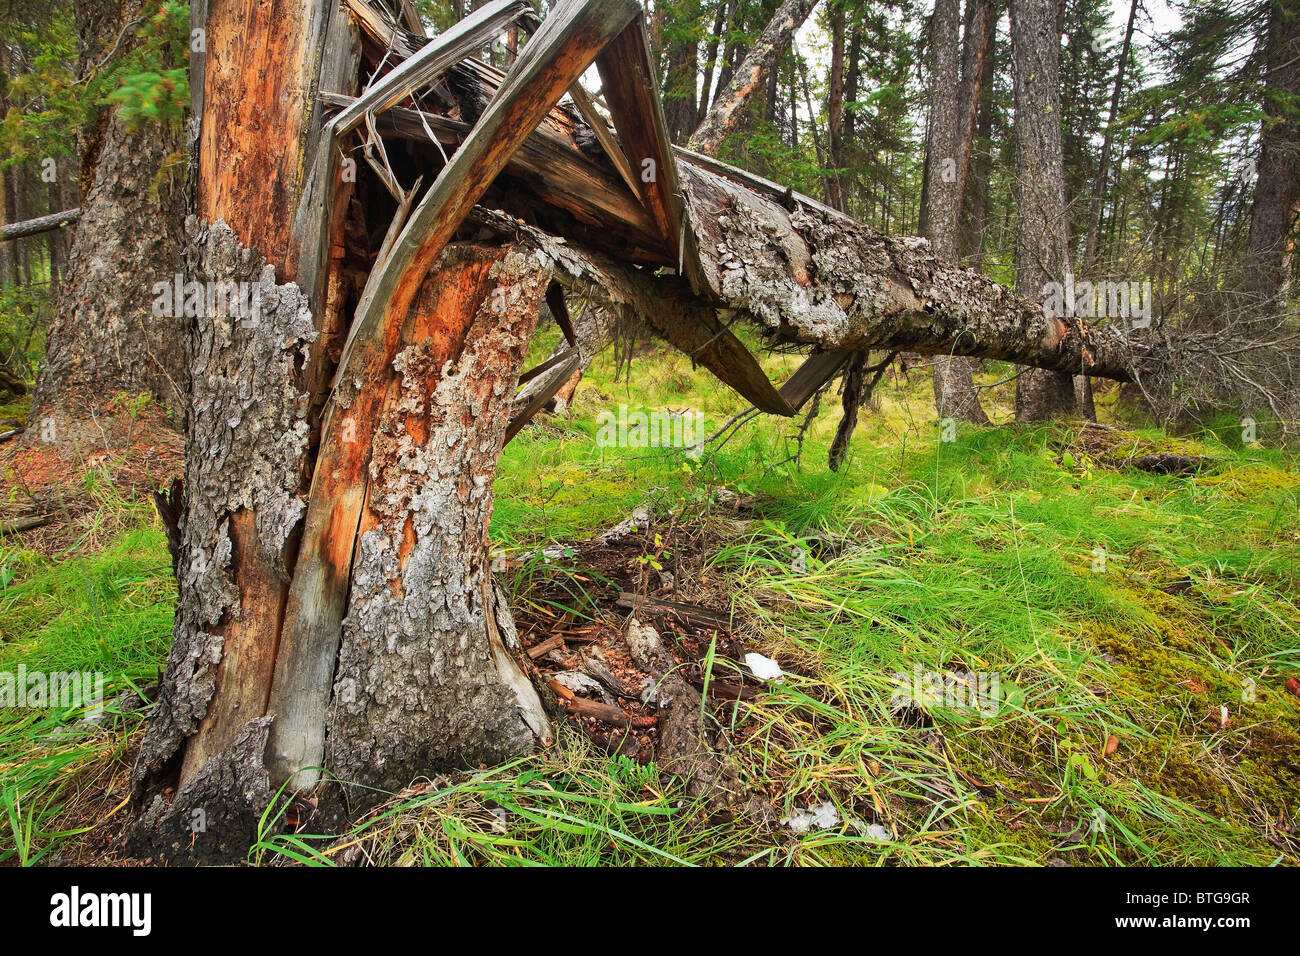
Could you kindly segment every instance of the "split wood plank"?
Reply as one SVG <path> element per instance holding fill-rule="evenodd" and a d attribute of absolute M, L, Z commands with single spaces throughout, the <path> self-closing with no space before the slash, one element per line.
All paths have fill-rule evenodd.
<path fill-rule="evenodd" d="M 536 392 L 526 406 L 512 417 L 505 434 L 505 443 L 508 444 L 518 433 L 558 392 L 579 368 L 580 360 L 577 354 L 571 350 L 570 356 L 560 365 L 552 370 L 545 386 Z"/>
<path fill-rule="evenodd" d="M 597 110 L 591 97 L 580 84 L 576 84 L 569 91 L 574 103 L 583 119 L 589 126 L 605 153 L 628 188 L 639 198 L 641 193 L 641 188 L 631 163 L 613 136 L 605 120 Z"/>
<path fill-rule="evenodd" d="M 853 350 L 829 350 L 812 353 L 780 388 L 780 394 L 792 410 L 792 414 L 799 411 L 812 396 L 841 369 L 850 356 L 854 354 Z"/>
<path fill-rule="evenodd" d="M 577 355 L 575 347 L 570 347 L 553 355 L 537 366 L 519 375 L 518 385 L 523 385 L 553 368 L 560 363 L 565 362 Z"/>
<path fill-rule="evenodd" d="M 658 225 L 672 255 L 680 260 L 682 240 L 682 202 L 676 164 L 656 84 L 657 71 L 653 67 L 642 17 L 637 17 L 597 58 L 597 67 L 601 77 L 603 94 L 624 151 L 635 173 L 633 185 Z"/>
<path fill-rule="evenodd" d="M 547 290 L 545 300 L 569 345 L 576 347 L 577 343 L 576 334 L 567 307 L 562 287 L 558 282 L 552 281 Z"/>
<path fill-rule="evenodd" d="M 531 10 L 524 0 L 494 0 L 428 43 L 381 78 L 332 118 L 321 133 L 304 201 L 300 204 L 294 226 L 302 267 L 300 279 L 314 305 L 318 307 L 319 288 L 329 250 L 330 222 L 333 213 L 335 188 L 340 178 L 340 146 L 342 139 L 370 116 L 389 109 L 472 53 L 503 27 Z"/>

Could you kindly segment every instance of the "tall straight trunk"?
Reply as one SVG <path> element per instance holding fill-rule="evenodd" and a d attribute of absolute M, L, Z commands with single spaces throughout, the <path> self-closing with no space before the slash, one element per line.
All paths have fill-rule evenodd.
<path fill-rule="evenodd" d="M 687 37 L 669 39 L 666 43 L 667 70 L 663 90 L 663 107 L 669 133 L 673 142 L 681 142 L 694 130 L 697 114 L 696 98 L 697 94 L 698 44 L 691 28 L 702 12 L 698 0 L 686 0 L 678 8 L 679 28 L 690 33 Z"/>
<path fill-rule="evenodd" d="M 712 31 L 706 45 L 706 59 L 696 113 L 692 121 L 692 130 L 697 125 L 711 106 L 714 76 L 718 68 L 718 59 L 722 38 L 729 21 L 729 16 L 734 0 L 719 0 Z"/>
<path fill-rule="evenodd" d="M 10 194 L 10 181 L 9 170 L 0 170 L 0 226 L 18 222 Z M 0 111 L 7 115 L 10 105 L 8 90 L 10 70 L 8 45 L 0 42 Z M 17 280 L 13 272 L 14 251 L 17 243 L 0 240 L 0 283 L 13 282 Z"/>
<path fill-rule="evenodd" d="M 11 224 L 19 221 L 15 191 L 16 169 L 0 170 L 0 224 Z M 20 278 L 18 248 L 20 240 L 0 242 L 0 282 L 19 284 Z"/>
<path fill-rule="evenodd" d="M 81 215 L 64 269 L 31 411 L 32 420 L 54 418 L 57 437 L 74 436 L 91 417 L 89 410 L 119 392 L 152 394 L 180 419 L 187 385 L 185 310 L 159 300 L 159 289 L 175 290 L 174 277 L 182 268 L 184 166 L 175 162 L 183 140 L 182 129 L 152 122 L 132 130 L 107 108 L 88 123 L 80 136 Z M 79 39 L 80 73 L 83 77 L 109 54 L 119 34 L 144 8 L 139 0 L 121 6 L 104 0 L 85 0 L 76 5 Z"/>
<path fill-rule="evenodd" d="M 1097 250 L 1104 198 L 1110 171 L 1109 163 L 1113 144 L 1114 127 L 1116 123 L 1140 0 L 1131 0 L 1130 9 L 1111 96 L 1096 178 L 1094 182 L 1089 211 L 1089 224 L 1085 242 L 1083 263 L 1081 271 L 1085 274 L 1090 274 L 1097 261 Z"/>
<path fill-rule="evenodd" d="M 706 109 L 702 110 L 701 121 L 710 109 L 716 104 L 723 93 L 729 86 L 735 67 L 745 54 L 745 48 L 736 38 L 737 24 L 731 23 L 723 49 L 722 62 L 719 68 L 717 83 L 708 102 Z"/>
<path fill-rule="evenodd" d="M 1271 317 L 1286 311 L 1292 265 L 1292 226 L 1300 206 L 1300 125 L 1290 101 L 1300 94 L 1300 15 L 1294 4 L 1273 0 L 1269 5 L 1269 19 L 1265 49 L 1266 117 L 1262 134 L 1255 195 L 1251 212 L 1243 288 L 1256 315 Z"/>
<path fill-rule="evenodd" d="M 961 102 L 960 63 L 960 0 L 936 0 L 931 30 L 931 65 L 932 89 L 922 214 L 923 230 L 939 260 L 950 265 L 958 264 L 958 229 L 962 191 L 963 152 L 969 148 L 966 133 L 966 104 Z M 973 384 L 973 363 L 969 358 L 938 355 L 934 358 L 933 385 L 937 412 L 941 418 L 951 417 L 979 424 L 989 424 Z"/>
<path fill-rule="evenodd" d="M 840 172 L 843 166 L 843 111 L 845 87 L 845 42 L 846 20 L 844 8 L 840 3 L 833 2 L 830 10 L 831 54 L 827 112 L 827 149 L 831 172 L 827 179 L 828 204 L 841 211 L 846 211 Z"/>
<path fill-rule="evenodd" d="M 1058 27 L 1058 4 L 1053 0 L 1011 0 L 1016 159 L 1016 285 L 1019 292 L 1029 298 L 1044 301 L 1048 283 L 1066 283 L 1068 274 L 1068 259 L 1063 156 L 1060 120 L 1060 33 Z M 1038 421 L 1076 412 L 1073 376 L 1070 372 L 1025 368 L 1017 378 L 1016 413 L 1018 421 Z"/>
<path fill-rule="evenodd" d="M 789 70 L 790 144 L 792 152 L 799 148 L 799 127 L 797 99 L 798 81 L 797 75 L 798 71 L 798 56 L 792 52 Z"/>
<path fill-rule="evenodd" d="M 850 104 L 856 102 L 860 87 L 863 25 L 861 12 L 855 9 L 853 13 L 851 30 L 849 36 L 846 53 L 847 67 L 845 78 L 844 101 Z M 850 147 L 856 142 L 856 111 L 849 107 L 844 118 L 844 140 Z"/>
<path fill-rule="evenodd" d="M 995 106 L 992 90 L 993 81 L 997 68 L 996 47 L 992 45 L 982 64 L 983 75 L 977 106 L 977 117 L 971 149 L 969 172 L 965 184 L 959 228 L 959 250 L 963 266 L 978 269 L 982 267 L 989 202 L 990 171 L 992 166 L 991 139 Z"/>
<path fill-rule="evenodd" d="M 966 13 L 962 47 L 961 80 L 958 103 L 960 124 L 958 158 L 958 192 L 964 205 L 966 199 L 980 106 L 986 81 L 991 82 L 991 73 L 985 68 L 990 56 L 996 29 L 997 16 L 993 0 L 966 0 Z"/>
<path fill-rule="evenodd" d="M 803 58 L 796 56 L 798 76 L 804 99 L 804 104 L 809 114 L 809 123 L 813 138 L 815 153 L 819 162 L 824 168 L 830 164 L 828 146 L 823 140 L 812 98 L 811 89 L 808 73 L 808 64 Z"/>

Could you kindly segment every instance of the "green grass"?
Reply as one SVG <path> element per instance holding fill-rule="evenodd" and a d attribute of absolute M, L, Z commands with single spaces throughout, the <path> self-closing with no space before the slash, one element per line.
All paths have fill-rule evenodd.
<path fill-rule="evenodd" d="M 840 402 L 829 395 L 798 449 L 797 422 L 760 418 L 696 459 L 673 449 L 601 449 L 594 441 L 600 411 L 618 409 L 701 409 L 711 434 L 745 403 L 679 354 L 638 355 L 627 381 L 603 358 L 584 379 L 569 418 L 551 418 L 519 435 L 504 454 L 491 533 L 498 547 L 517 552 L 602 531 L 648 503 L 670 534 L 666 548 L 704 545 L 695 568 L 723 582 L 751 647 L 780 660 L 788 675 L 727 730 L 743 780 L 775 810 L 716 819 L 656 772 L 596 752 L 574 732 L 540 755 L 396 796 L 342 840 L 268 835 L 250 851 L 253 861 L 331 863 L 350 851 L 387 863 L 918 864 L 1262 864 L 1298 862 L 1294 823 L 1300 806 L 1300 702 L 1283 687 L 1300 669 L 1297 569 L 1300 464 L 1268 442 L 1242 447 L 1226 422 L 1184 439 L 1141 428 L 1119 437 L 1147 448 L 1182 448 L 1214 459 L 1197 477 L 1156 476 L 1112 466 L 1089 453 L 1077 423 L 959 429 L 956 442 L 940 443 L 926 372 L 881 386 L 878 411 L 864 413 L 849 461 L 837 474 L 824 465 Z M 12 547 L 0 554 L 13 578 L 0 594 L 0 668 L 101 669 L 131 680 L 151 676 L 164 658 L 170 626 L 170 578 L 162 534 L 141 510 L 135 523 L 103 549 L 45 559 Z M 38 811 L 29 827 L 17 813 L 0 850 L 29 859 L 57 844 L 59 798 L 95 759 L 67 742 L 48 750 L 31 714 L 0 718 L 0 785 Z M 894 676 L 921 672 L 998 674 L 1001 696 L 982 712 L 930 701 L 900 710 Z M 828 799 L 839 808 L 844 826 L 796 836 L 779 818 Z M 711 501 L 718 486 L 753 499 L 740 526 Z M 116 735 L 77 746 L 118 752 L 135 725 L 121 724 Z M 1007 422 L 1012 385 L 990 389 L 995 420 Z M 778 380 L 793 368 L 792 358 L 768 363 Z M 884 826 L 888 839 L 863 832 L 850 821 Z"/>
<path fill-rule="evenodd" d="M 15 672 L 21 663 L 30 671 L 67 671 L 103 673 L 106 704 L 125 689 L 154 681 L 169 648 L 175 588 L 164 537 L 149 505 L 125 500 L 98 478 L 88 483 L 100 508 L 82 521 L 85 528 L 71 552 L 50 558 L 5 540 L 0 548 L 0 672 Z M 105 777 L 105 768 L 121 760 L 129 731 L 142 725 L 139 715 L 109 716 L 101 733 L 66 732 L 92 708 L 62 710 L 0 709 L 0 861 L 38 862 L 59 842 L 84 830 L 61 823 L 66 803 Z M 99 550 L 93 543 L 102 525 L 110 525 L 111 544 Z"/>

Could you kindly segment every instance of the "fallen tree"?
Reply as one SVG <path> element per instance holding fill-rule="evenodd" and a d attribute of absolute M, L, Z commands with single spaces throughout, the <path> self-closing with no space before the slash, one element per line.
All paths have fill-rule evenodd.
<path fill-rule="evenodd" d="M 232 0 L 192 6 L 193 26 L 207 32 L 207 55 L 196 58 L 189 263 L 198 281 L 254 283 L 260 305 L 256 315 L 202 314 L 192 328 L 186 481 L 170 500 L 179 595 L 171 656 L 133 778 L 137 817 L 130 839 L 137 852 L 198 862 L 238 857 L 281 786 L 329 820 L 349 815 L 420 774 L 500 760 L 551 739 L 546 697 L 529 681 L 506 603 L 490 577 L 486 531 L 500 449 L 608 334 L 609 322 L 571 323 L 563 298 L 580 296 L 628 323 L 644 323 L 767 412 L 791 415 L 855 354 L 874 348 L 992 357 L 1045 368 L 1126 379 L 1124 341 L 1057 318 L 976 273 L 942 265 L 922 240 L 887 238 L 815 201 L 668 143 L 636 0 L 561 0 L 540 25 L 519 0 L 490 2 L 438 38 L 423 38 L 363 1 L 299 0 L 250 21 Z M 732 330 L 736 322 L 754 322 L 770 344 L 807 346 L 808 362 L 778 387 Z M 537 370 L 520 368 L 543 301 L 567 333 L 563 347 Z M 495 70 L 472 55 L 511 23 L 533 32 L 509 71 Z M 576 84 L 593 62 L 602 77 L 604 109 Z M 282 73 L 267 75 L 262 45 L 277 51 Z M 367 166 L 348 163 L 359 145 Z"/>

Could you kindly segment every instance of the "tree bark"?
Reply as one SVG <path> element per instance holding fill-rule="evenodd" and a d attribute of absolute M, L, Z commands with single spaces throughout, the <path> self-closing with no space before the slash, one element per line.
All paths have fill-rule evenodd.
<path fill-rule="evenodd" d="M 986 225 L 989 201 L 989 177 L 992 164 L 991 150 L 988 144 L 992 133 L 995 105 L 991 87 L 996 70 L 997 48 L 992 44 L 983 64 L 983 75 L 977 107 L 977 117 L 971 149 L 970 171 L 966 181 L 959 232 L 959 247 L 962 264 L 969 268 L 981 269 L 983 263 Z"/>
<path fill-rule="evenodd" d="M 1131 47 L 1140 0 L 1131 0 L 1129 15 L 1121 48 L 1110 102 L 1107 122 L 1104 134 L 1097 173 L 1093 186 L 1089 210 L 1089 222 L 1086 236 L 1082 271 L 1089 275 L 1096 263 L 1103 202 L 1109 178 L 1109 167 L 1114 133 Z"/>
<path fill-rule="evenodd" d="M 939 260 L 955 267 L 958 262 L 958 228 L 965 168 L 969 147 L 966 118 L 970 107 L 962 101 L 961 64 L 959 60 L 960 0 L 937 0 L 932 20 L 931 41 L 931 77 L 932 89 L 923 210 L 924 232 Z M 970 358 L 942 355 L 934 356 L 933 383 L 937 411 L 940 418 L 951 417 L 982 425 L 989 424 L 973 384 L 973 364 Z M 977 43 L 968 29 L 967 44 Z M 981 25 L 979 44 L 985 42 Z M 973 85 L 969 95 L 979 95 Z"/>
<path fill-rule="evenodd" d="M 1255 195 L 1250 218 L 1244 286 L 1252 311 L 1261 318 L 1272 318 L 1286 311 L 1289 288 L 1293 246 L 1290 235 L 1296 214 L 1300 211 L 1300 120 L 1295 116 L 1293 99 L 1300 95 L 1300 17 L 1293 5 L 1275 0 L 1269 3 L 1269 19 L 1265 49 L 1265 84 L 1272 95 L 1265 96 L 1265 119 L 1262 134 Z"/>
<path fill-rule="evenodd" d="M 843 167 L 843 112 L 845 88 L 845 62 L 846 20 L 844 7 L 839 2 L 832 2 L 830 14 L 830 28 L 832 41 L 827 114 L 828 143 L 827 148 L 831 171 L 827 181 L 828 205 L 842 212 L 846 211 L 840 171 Z"/>
<path fill-rule="evenodd" d="M 519 650 L 509 610 L 489 573 L 487 529 L 493 503 L 492 483 L 510 415 L 512 393 L 550 276 L 549 262 L 541 255 L 514 249 L 451 248 L 426 280 L 423 293 L 430 301 L 415 308 L 414 323 L 393 365 L 398 377 L 376 427 L 370 467 L 372 484 L 362 521 L 327 727 L 327 765 L 342 779 L 396 791 L 429 769 L 499 763 L 549 738 L 549 725 L 535 692 L 512 654 Z M 365 803 L 365 790 L 353 789 L 354 802 Z"/>
<path fill-rule="evenodd" d="M 697 114 L 696 91 L 698 59 L 698 44 L 695 34 L 696 22 L 703 13 L 698 0 L 685 0 L 673 11 L 673 35 L 665 44 L 668 64 L 663 90 L 663 103 L 669 134 L 673 142 L 681 142 L 694 128 Z"/>
<path fill-rule="evenodd" d="M 204 32 L 206 51 L 191 55 L 191 163 L 194 179 L 186 258 L 191 279 L 200 283 L 256 282 L 257 318 L 223 316 L 205 310 L 192 321 L 184 504 L 173 642 L 158 702 L 132 776 L 138 814 L 129 842 L 137 853 L 202 861 L 226 861 L 243 853 L 274 790 L 263 757 L 273 717 L 266 710 L 298 525 L 304 512 L 301 482 L 310 471 L 313 400 L 308 374 L 324 341 L 323 308 L 293 282 L 291 224 L 303 191 L 296 160 L 320 128 L 320 114 L 310 108 L 318 80 L 314 52 L 329 39 L 346 50 L 352 46 L 341 13 L 330 18 L 323 0 L 289 0 L 248 10 L 236 0 L 216 0 L 191 6 L 191 27 Z M 194 810 L 207 808 L 209 827 L 195 834 L 189 820 Z M 274 49 L 279 69 L 265 76 L 265 51 Z"/>
<path fill-rule="evenodd" d="M 522 52 L 503 90 L 417 206 L 400 210 L 380 250 L 358 253 L 378 260 L 363 290 L 339 291 L 354 263 L 344 216 L 349 189 L 334 181 L 320 104 L 356 83 L 355 35 L 344 13 L 327 0 L 296 0 L 249 15 L 236 0 L 220 0 L 191 13 L 206 32 L 209 55 L 196 64 L 196 168 L 191 267 L 203 280 L 256 280 L 262 308 L 251 323 L 202 314 L 195 323 L 185 506 L 179 529 L 177 621 L 162 693 L 133 776 L 138 815 L 130 839 L 135 851 L 202 862 L 242 855 L 274 790 L 314 787 L 321 762 L 338 776 L 352 810 L 426 772 L 506 759 L 550 737 L 540 700 L 517 663 L 511 618 L 486 569 L 492 478 L 510 417 L 512 390 L 556 257 L 533 248 L 446 245 L 470 208 L 521 143 L 636 10 L 624 0 L 561 3 Z M 521 3 L 482 6 L 464 22 L 466 34 L 525 12 Z M 360 298 L 350 330 L 331 326 L 340 301 Z M 282 66 L 272 85 L 260 77 L 268 44 Z M 190 825 L 194 809 L 220 809 L 199 834 Z M 327 146 L 310 177 L 295 158 L 317 154 L 316 142 Z M 339 808 L 325 788 L 320 806 Z"/>
<path fill-rule="evenodd" d="M 1060 39 L 1057 0 L 1011 0 L 1015 115 L 1017 228 L 1016 235 L 1017 289 L 1025 296 L 1042 300 L 1049 282 L 1064 283 L 1069 279 L 1059 84 Z M 1022 370 L 1017 380 L 1016 411 L 1017 421 L 1038 421 L 1073 413 L 1076 409 L 1073 375 L 1083 370 L 1030 368 Z"/>
<path fill-rule="evenodd" d="M 739 127 L 753 97 L 770 77 L 779 59 L 789 47 L 794 35 L 815 7 L 818 0 L 783 0 L 772 19 L 750 49 L 742 63 L 735 69 L 725 90 L 720 94 L 707 115 L 692 135 L 688 145 L 694 150 L 711 155 L 716 155 L 729 135 Z"/>
<path fill-rule="evenodd" d="M 175 274 L 180 273 L 184 207 L 183 197 L 182 130 L 154 122 L 132 131 L 109 109 L 102 109 L 82 133 L 80 145 L 84 197 L 79 221 L 64 271 L 31 410 L 32 421 L 54 417 L 58 436 L 76 433 L 75 420 L 88 417 L 86 409 L 119 393 L 151 393 L 178 419 L 183 409 L 186 386 L 186 323 L 182 308 L 159 309 L 156 283 L 173 289 Z M 79 72 L 83 77 L 106 57 L 117 37 L 141 14 L 139 1 L 123 5 L 91 0 L 77 4 Z"/>

